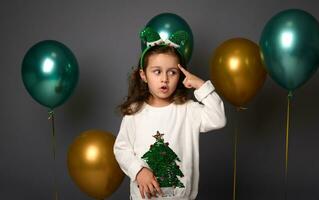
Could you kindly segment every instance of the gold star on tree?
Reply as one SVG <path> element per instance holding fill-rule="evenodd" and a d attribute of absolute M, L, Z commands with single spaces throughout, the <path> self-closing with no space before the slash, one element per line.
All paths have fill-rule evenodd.
<path fill-rule="evenodd" d="M 153 136 L 157 141 L 162 140 L 164 139 L 162 138 L 164 134 L 161 134 L 158 130 L 156 135 L 153 135 Z"/>

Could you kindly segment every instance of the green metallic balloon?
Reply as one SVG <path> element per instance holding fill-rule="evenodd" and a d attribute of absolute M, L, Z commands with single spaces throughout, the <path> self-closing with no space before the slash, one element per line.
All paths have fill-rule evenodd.
<path fill-rule="evenodd" d="M 269 74 L 275 82 L 276 82 L 281 86 L 291 92 L 306 82 L 315 72 L 319 64 L 319 23 L 312 15 L 302 10 L 294 9 L 289 9 L 281 12 L 271 18 L 267 23 L 262 32 L 260 40 L 261 54 L 264 62 Z"/>
<path fill-rule="evenodd" d="M 193 35 L 190 27 L 184 19 L 177 15 L 172 13 L 163 13 L 153 17 L 147 24 L 146 27 L 150 27 L 158 33 L 163 40 L 167 39 L 168 38 L 174 33 L 178 31 L 182 30 L 187 32 L 189 36 L 189 41 L 186 46 L 181 47 L 180 51 L 183 55 L 184 58 L 187 64 L 190 61 L 192 53 L 193 47 Z M 142 41 L 141 43 L 142 51 L 146 48 L 146 46 Z"/>
<path fill-rule="evenodd" d="M 25 87 L 29 93 L 36 101 L 42 105 L 52 109 L 64 103 L 69 98 L 77 84 L 78 80 L 79 72 L 77 60 L 71 51 L 63 44 L 59 42 L 51 40 L 45 40 L 36 44 L 29 49 L 24 57 L 22 64 L 22 77 Z"/>

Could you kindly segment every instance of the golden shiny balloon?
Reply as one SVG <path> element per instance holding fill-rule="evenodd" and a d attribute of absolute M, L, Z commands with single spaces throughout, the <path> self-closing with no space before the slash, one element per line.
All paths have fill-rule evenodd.
<path fill-rule="evenodd" d="M 242 107 L 252 99 L 261 88 L 264 83 L 267 74 L 262 62 L 258 45 L 251 41 L 243 38 L 236 38 L 225 41 L 215 51 L 211 60 L 210 67 L 211 65 L 211 79 L 216 89 L 216 91 L 228 101 L 237 107 Z"/>
<path fill-rule="evenodd" d="M 115 158 L 113 151 L 113 146 L 116 138 L 110 133 L 98 130 L 89 130 L 80 134 L 74 141 L 69 148 L 68 157 L 68 168 L 70 176 L 79 188 L 88 195 L 96 199 L 103 199 L 111 195 L 119 186 L 123 182 L 124 175 L 119 166 Z"/>

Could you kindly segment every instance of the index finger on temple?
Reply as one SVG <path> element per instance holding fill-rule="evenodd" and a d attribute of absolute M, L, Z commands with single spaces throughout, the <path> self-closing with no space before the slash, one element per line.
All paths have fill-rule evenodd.
<path fill-rule="evenodd" d="M 185 69 L 179 64 L 178 65 L 179 69 L 182 71 L 184 75 L 187 75 L 188 73 L 189 72 Z"/>

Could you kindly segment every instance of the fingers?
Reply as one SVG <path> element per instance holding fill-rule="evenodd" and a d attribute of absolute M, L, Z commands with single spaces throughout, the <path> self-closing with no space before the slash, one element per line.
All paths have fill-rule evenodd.
<path fill-rule="evenodd" d="M 190 73 L 179 64 L 178 63 L 178 67 L 186 77 L 190 74 Z"/>
<path fill-rule="evenodd" d="M 179 64 L 178 65 L 179 68 L 185 76 L 185 80 L 184 78 L 183 83 L 185 87 L 190 89 L 191 88 L 192 88 L 191 80 L 192 78 L 192 74 L 185 69 Z"/>
<path fill-rule="evenodd" d="M 157 193 L 161 195 L 162 197 L 163 195 L 163 193 L 160 187 L 158 182 L 157 182 L 155 179 L 152 183 Z"/>
<path fill-rule="evenodd" d="M 156 195 L 156 191 L 152 184 L 151 183 L 148 187 L 149 189 L 149 193 L 148 193 L 150 196 L 157 197 Z"/>
<path fill-rule="evenodd" d="M 184 86 L 187 88 L 192 88 L 191 82 L 190 84 L 188 80 L 186 77 L 183 81 Z"/>
<path fill-rule="evenodd" d="M 162 197 L 162 192 L 157 181 L 154 182 L 152 182 L 152 184 L 141 186 L 139 186 L 139 190 L 141 195 L 144 200 L 145 198 L 145 194 L 149 200 L 152 197 L 157 197 L 157 194 L 156 193 L 160 194 Z"/>
<path fill-rule="evenodd" d="M 145 199 L 145 193 L 147 197 L 149 200 L 151 197 L 151 196 L 148 186 L 147 185 L 145 186 L 139 186 L 140 193 L 142 197 L 142 199 Z"/>
<path fill-rule="evenodd" d="M 152 196 L 149 190 L 148 190 L 144 193 L 146 193 L 148 199 L 151 199 Z"/>
<path fill-rule="evenodd" d="M 143 199 L 145 199 L 144 191 L 144 187 L 143 186 L 139 186 L 140 193 Z"/>

